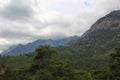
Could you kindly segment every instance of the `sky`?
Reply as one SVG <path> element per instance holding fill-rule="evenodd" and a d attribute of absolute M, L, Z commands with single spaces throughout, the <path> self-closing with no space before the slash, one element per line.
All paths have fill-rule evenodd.
<path fill-rule="evenodd" d="M 38 39 L 58 39 L 66 37 L 71 36 L 77 35 L 80 36 L 87 30 L 91 27 L 93 23 L 94 23 L 100 18 L 104 16 L 112 11 L 120 9 L 120 0 L 0 0 L 0 52 L 1 52 L 9 47 L 9 46 L 18 44 L 21 43 L 25 44 L 23 43 L 31 42 Z"/>

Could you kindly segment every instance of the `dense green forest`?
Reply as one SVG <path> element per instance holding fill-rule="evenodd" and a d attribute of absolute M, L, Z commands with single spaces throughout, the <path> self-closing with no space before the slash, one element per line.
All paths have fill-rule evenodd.
<path fill-rule="evenodd" d="M 63 47 L 53 48 L 49 46 L 39 46 L 34 53 L 31 53 L 18 56 L 1 56 L 0 59 L 0 80 L 40 80 L 120 80 L 120 47 L 115 47 L 115 50 L 114 48 L 107 53 L 102 55 L 96 54 L 98 53 L 90 54 L 85 54 L 79 53 L 80 49 L 78 49 L 70 47 Z M 86 51 L 89 52 L 91 51 Z"/>

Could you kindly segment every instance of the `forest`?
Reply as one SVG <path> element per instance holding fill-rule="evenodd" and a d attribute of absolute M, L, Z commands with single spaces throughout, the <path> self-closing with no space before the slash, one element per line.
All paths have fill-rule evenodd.
<path fill-rule="evenodd" d="M 119 46 L 114 48 L 110 51 L 108 56 L 103 56 L 100 58 L 98 58 L 99 54 L 93 54 L 97 58 L 91 59 L 90 55 L 92 54 L 87 55 L 89 54 L 84 55 L 82 54 L 73 54 L 71 54 L 80 51 L 73 48 L 65 47 L 67 48 L 61 49 L 64 47 L 55 48 L 51 47 L 46 45 L 47 46 L 40 46 L 36 49 L 34 53 L 31 53 L 18 56 L 1 56 L 0 59 L 0 80 L 120 80 L 120 48 Z M 98 65 L 97 63 L 98 61 Z"/>

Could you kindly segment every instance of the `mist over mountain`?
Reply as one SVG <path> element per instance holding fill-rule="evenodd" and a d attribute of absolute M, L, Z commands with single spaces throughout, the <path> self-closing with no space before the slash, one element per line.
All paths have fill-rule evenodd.
<path fill-rule="evenodd" d="M 46 40 L 48 39 L 45 40 L 39 39 L 35 41 L 34 41 L 31 43 L 25 44 L 27 45 L 19 44 L 15 46 L 12 46 L 8 49 L 2 52 L 2 55 L 15 55 L 13 56 L 22 54 L 26 53 L 30 53 L 34 51 L 35 51 L 36 48 L 41 45 L 49 45 L 53 47 L 63 46 L 67 46 L 70 44 L 68 43 L 75 42 L 80 38 L 77 36 L 72 36 L 74 37 L 70 37 L 61 39 L 54 40 L 50 39 Z"/>

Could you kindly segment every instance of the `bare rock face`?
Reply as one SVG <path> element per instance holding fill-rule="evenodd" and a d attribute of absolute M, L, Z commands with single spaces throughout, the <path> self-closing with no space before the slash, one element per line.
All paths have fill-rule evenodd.
<path fill-rule="evenodd" d="M 109 30 L 117 32 L 116 34 L 119 35 L 120 33 L 119 34 L 120 28 L 120 10 L 115 10 L 117 11 L 114 11 L 101 18 L 97 21 L 96 22 L 96 23 L 92 25 L 90 29 L 86 32 L 85 33 L 82 37 L 83 38 L 85 38 L 86 39 L 89 35 L 90 34 L 99 30 L 107 30 L 111 31 Z"/>
<path fill-rule="evenodd" d="M 100 19 L 90 28 L 90 32 L 92 32 L 96 30 L 102 29 L 106 29 L 111 28 L 111 30 L 120 29 L 120 10 L 116 10 L 118 11 L 114 11 Z M 113 26 L 113 27 L 112 28 L 112 26 Z"/>
<path fill-rule="evenodd" d="M 101 23 L 97 23 L 94 25 L 93 26 L 92 28 L 91 26 L 90 32 L 92 32 L 96 30 L 102 29 L 106 29 L 111 28 L 111 30 L 120 29 L 120 21 L 116 20 L 115 21 L 109 20 L 103 22 Z M 111 25 L 115 26 L 116 27 L 111 27 Z"/>

